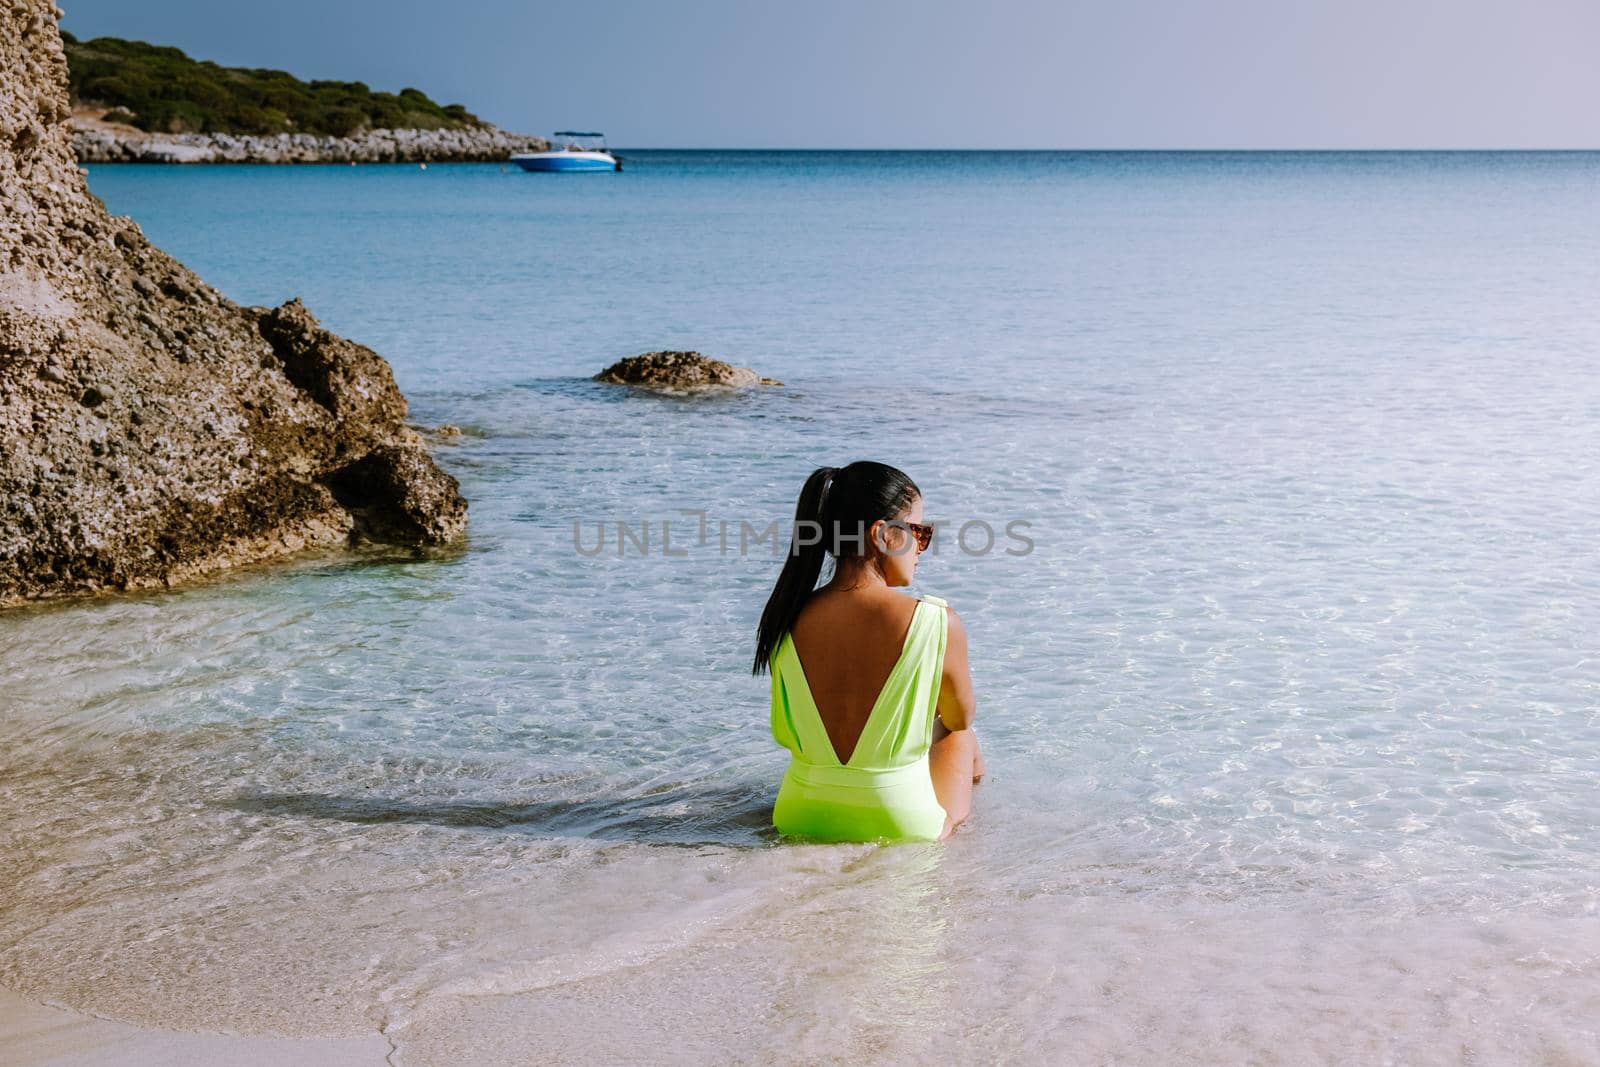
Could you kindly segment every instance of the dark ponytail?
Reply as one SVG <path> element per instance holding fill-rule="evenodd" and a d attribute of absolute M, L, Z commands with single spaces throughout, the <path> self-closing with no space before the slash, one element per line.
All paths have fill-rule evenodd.
<path fill-rule="evenodd" d="M 920 490 L 906 474 L 893 467 L 863 459 L 842 468 L 819 467 L 805 480 L 795 512 L 795 526 L 785 563 L 760 619 L 753 674 L 758 676 L 769 668 L 771 656 L 815 589 L 826 558 L 831 553 L 836 559 L 863 556 L 866 549 L 866 531 L 874 521 L 895 519 L 920 496 Z"/>

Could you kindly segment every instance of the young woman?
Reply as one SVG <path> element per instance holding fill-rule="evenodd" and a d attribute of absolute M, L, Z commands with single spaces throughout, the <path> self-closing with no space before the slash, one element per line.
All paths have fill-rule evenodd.
<path fill-rule="evenodd" d="M 974 783 L 986 773 L 972 725 L 975 707 L 965 631 L 955 611 L 934 595 L 916 601 L 894 591 L 911 583 L 919 556 L 930 544 L 934 528 L 923 524 L 922 493 L 904 472 L 877 462 L 859 461 L 842 468 L 822 467 L 811 473 L 800 494 L 791 549 L 760 621 L 753 674 L 771 671 L 771 724 L 774 738 L 792 753 L 772 814 L 774 825 L 783 834 L 819 841 L 935 841 L 945 839 L 969 814 Z M 832 579 L 820 589 L 815 586 L 827 555 L 836 560 Z"/>

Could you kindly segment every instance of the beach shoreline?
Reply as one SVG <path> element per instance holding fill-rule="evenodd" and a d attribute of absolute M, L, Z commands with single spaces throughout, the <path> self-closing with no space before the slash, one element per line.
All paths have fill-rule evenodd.
<path fill-rule="evenodd" d="M 0 985 L 0 1043 L 11 1062 L 39 1067 L 68 1067 L 109 1062 L 143 1064 L 227 1063 L 236 1067 L 264 1067 L 291 1062 L 307 1067 L 390 1063 L 394 1047 L 382 1034 L 347 1038 L 260 1036 L 193 1032 L 142 1027 L 39 1002 Z"/>

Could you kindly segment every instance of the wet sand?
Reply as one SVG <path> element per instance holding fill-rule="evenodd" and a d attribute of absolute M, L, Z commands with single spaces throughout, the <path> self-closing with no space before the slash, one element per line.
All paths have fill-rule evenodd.
<path fill-rule="evenodd" d="M 392 1046 L 382 1035 L 352 1038 L 304 1038 L 260 1037 L 150 1029 L 107 1020 L 35 1002 L 0 987 L 0 1046 L 6 1063 L 24 1067 L 65 1067 L 114 1063 L 129 1065 L 190 1065 L 226 1063 L 233 1067 L 276 1067 L 287 1062 L 302 1067 L 385 1065 Z"/>

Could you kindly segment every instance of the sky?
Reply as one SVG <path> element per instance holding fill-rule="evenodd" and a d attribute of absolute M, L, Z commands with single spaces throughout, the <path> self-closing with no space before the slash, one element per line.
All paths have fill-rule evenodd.
<path fill-rule="evenodd" d="M 1006 148 L 1600 148 L 1600 2 L 1593 0 L 920 0 L 484 0 L 458 4 L 432 0 L 60 0 L 63 27 L 82 38 L 106 35 L 170 44 L 225 65 L 279 68 L 305 78 L 357 80 L 390 92 L 409 85 L 517 132 L 600 129 L 616 147 Z"/>

